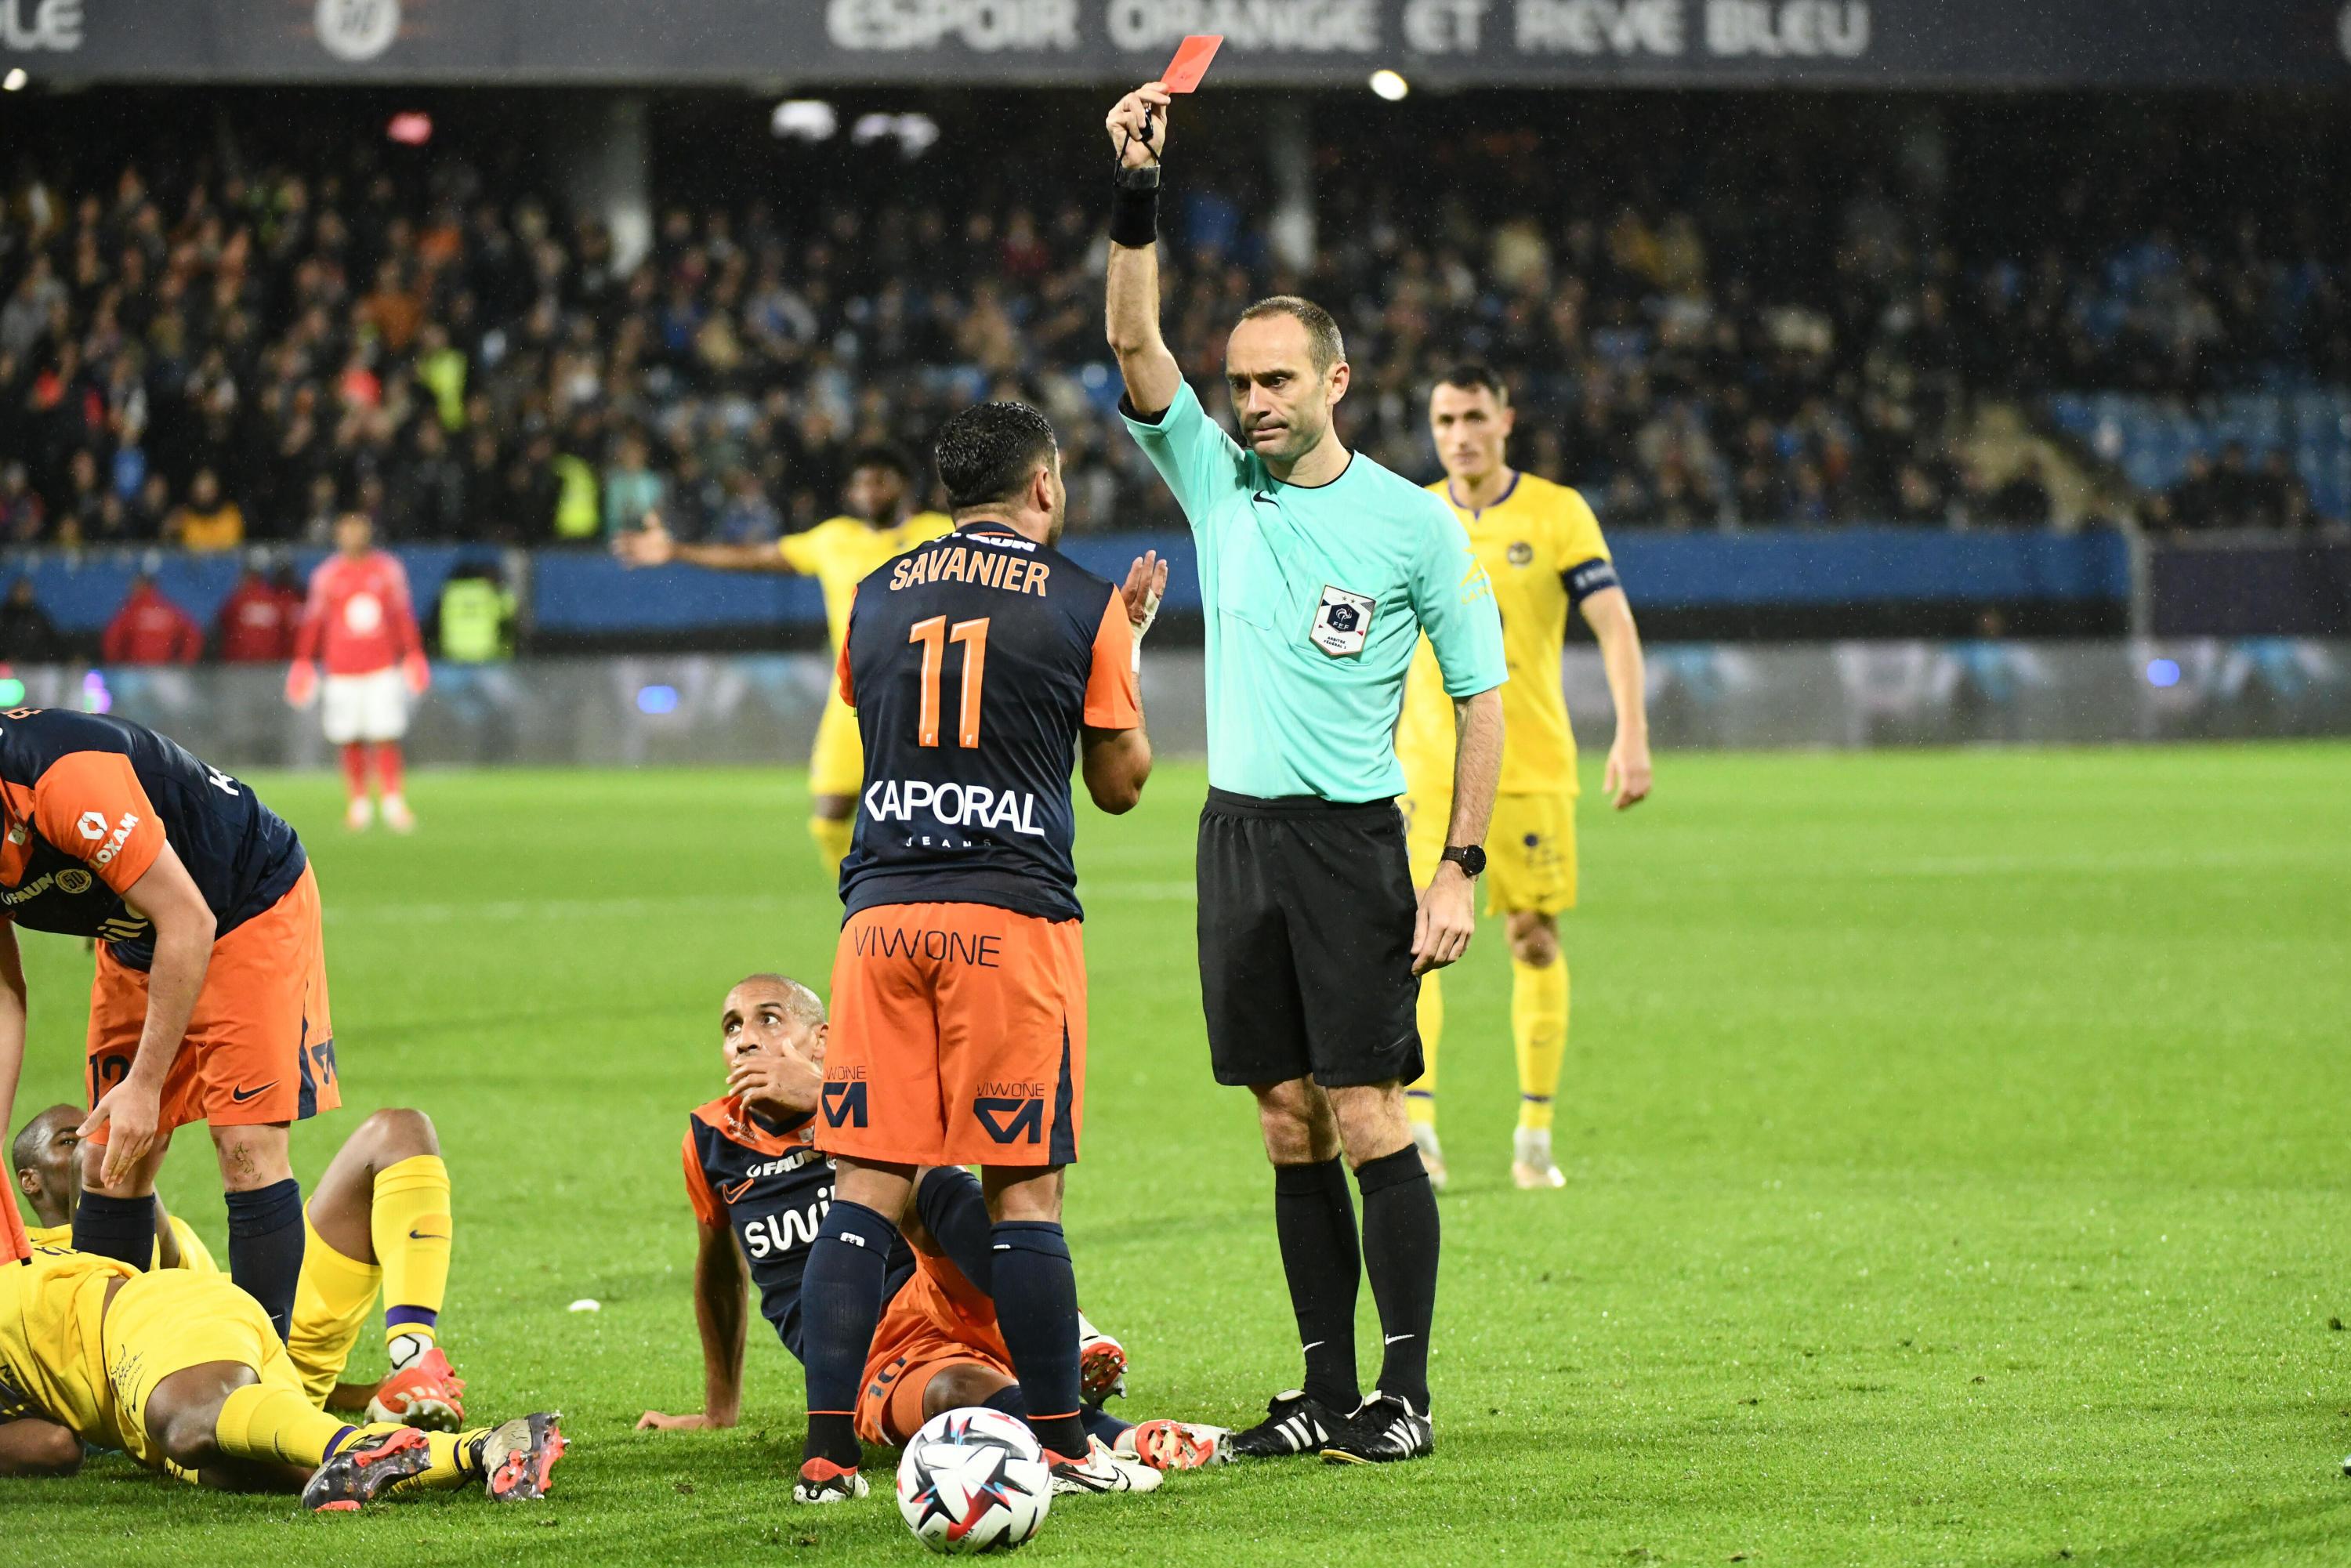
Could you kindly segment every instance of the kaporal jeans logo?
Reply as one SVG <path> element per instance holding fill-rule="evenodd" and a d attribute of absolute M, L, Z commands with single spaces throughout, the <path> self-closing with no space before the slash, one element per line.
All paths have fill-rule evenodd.
<path fill-rule="evenodd" d="M 1036 818 L 1036 798 L 1029 792 L 997 791 L 986 786 L 945 782 L 881 780 L 866 788 L 862 807 L 870 821 L 914 822 L 921 812 L 941 826 L 1011 831 L 1038 838 L 1045 835 Z"/>

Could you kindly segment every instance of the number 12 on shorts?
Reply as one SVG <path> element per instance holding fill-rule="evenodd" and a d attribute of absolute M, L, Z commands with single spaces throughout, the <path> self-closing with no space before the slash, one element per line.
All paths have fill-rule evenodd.
<path fill-rule="evenodd" d="M 935 616 L 913 624 L 908 641 L 923 648 L 921 703 L 918 718 L 918 744 L 927 748 L 940 746 L 943 665 L 946 643 L 964 643 L 957 745 L 964 749 L 976 749 L 979 743 L 981 698 L 989 622 L 987 618 L 956 622 L 950 630 L 946 616 Z"/>

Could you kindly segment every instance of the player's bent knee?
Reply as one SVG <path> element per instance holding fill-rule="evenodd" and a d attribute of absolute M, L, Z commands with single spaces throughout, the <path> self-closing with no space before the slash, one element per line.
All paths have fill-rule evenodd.
<path fill-rule="evenodd" d="M 1401 1082 L 1392 1080 L 1383 1083 L 1335 1089 L 1329 1092 L 1337 1121 L 1339 1136 L 1351 1168 L 1393 1153 L 1410 1143 L 1411 1137 Z"/>
<path fill-rule="evenodd" d="M 1011 1384 L 1010 1380 L 991 1370 L 975 1364 L 948 1366 L 936 1373 L 925 1385 L 923 1397 L 923 1414 L 926 1421 L 948 1410 L 982 1406 Z"/>
<path fill-rule="evenodd" d="M 267 1124 L 213 1127 L 212 1134 L 225 1189 L 231 1191 L 253 1190 L 287 1179 L 292 1176 L 286 1124 Z"/>
<path fill-rule="evenodd" d="M 353 1134 L 354 1144 L 365 1140 L 371 1164 L 380 1166 L 415 1157 L 440 1154 L 436 1130 L 427 1113 L 409 1107 L 382 1108 L 371 1114 Z"/>
<path fill-rule="evenodd" d="M 1556 918 L 1551 915 L 1532 913 L 1521 913 L 1510 916 L 1508 934 L 1514 959 L 1520 964 L 1531 967 L 1547 967 L 1559 961 L 1560 952 Z"/>

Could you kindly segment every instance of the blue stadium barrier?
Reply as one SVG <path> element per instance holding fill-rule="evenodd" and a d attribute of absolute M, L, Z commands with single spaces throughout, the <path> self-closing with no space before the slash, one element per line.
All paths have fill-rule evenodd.
<path fill-rule="evenodd" d="M 30 575 L 39 601 L 60 629 L 69 633 L 99 632 L 113 618 L 143 565 L 151 565 L 162 591 L 211 633 L 220 606 L 243 573 L 242 557 L 234 553 L 193 555 L 179 552 L 124 551 L 98 554 L 12 553 L 0 562 L 0 588 L 20 575 Z M 461 562 L 497 559 L 496 551 L 479 546 L 413 546 L 396 550 L 407 569 L 420 619 L 430 611 L 451 570 Z M 314 549 L 297 551 L 293 557 L 299 580 L 307 584 L 309 570 L 329 552 Z"/>
<path fill-rule="evenodd" d="M 1615 560 L 1636 605 L 1662 610 L 1896 603 L 2123 601 L 2130 591 L 2126 541 L 2111 531 L 1954 533 L 1886 527 L 1856 527 L 1823 531 L 1664 535 L 1626 532 L 1614 540 Z M 704 627 L 820 624 L 824 612 L 816 584 L 799 577 L 717 573 L 689 568 L 630 570 L 599 551 L 538 551 L 532 563 L 533 614 L 538 630 L 566 635 L 675 633 Z M 43 553 L 8 563 L 31 574 L 41 601 L 63 630 L 83 633 L 102 628 L 124 598 L 141 558 L 135 555 L 74 558 Z M 1171 560 L 1170 610 L 1200 608 L 1195 553 L 1189 535 L 1118 534 L 1071 537 L 1062 548 L 1087 568 L 1116 580 L 1146 548 Z M 163 556 L 156 571 L 164 591 L 208 628 L 239 571 L 234 556 Z M 454 565 L 494 556 L 480 547 L 402 547 L 421 614 L 429 607 Z M 306 574 L 319 551 L 298 558 Z"/>

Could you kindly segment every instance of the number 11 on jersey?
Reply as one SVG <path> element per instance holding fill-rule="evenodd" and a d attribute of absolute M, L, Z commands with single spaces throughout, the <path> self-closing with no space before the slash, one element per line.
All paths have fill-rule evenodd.
<path fill-rule="evenodd" d="M 950 628 L 944 615 L 921 621 L 911 626 L 908 642 L 923 646 L 922 685 L 918 727 L 918 745 L 927 747 L 939 747 L 943 667 L 946 646 L 950 642 L 965 644 L 957 743 L 964 749 L 976 749 L 979 744 L 980 711 L 989 622 L 987 618 L 957 622 Z"/>

